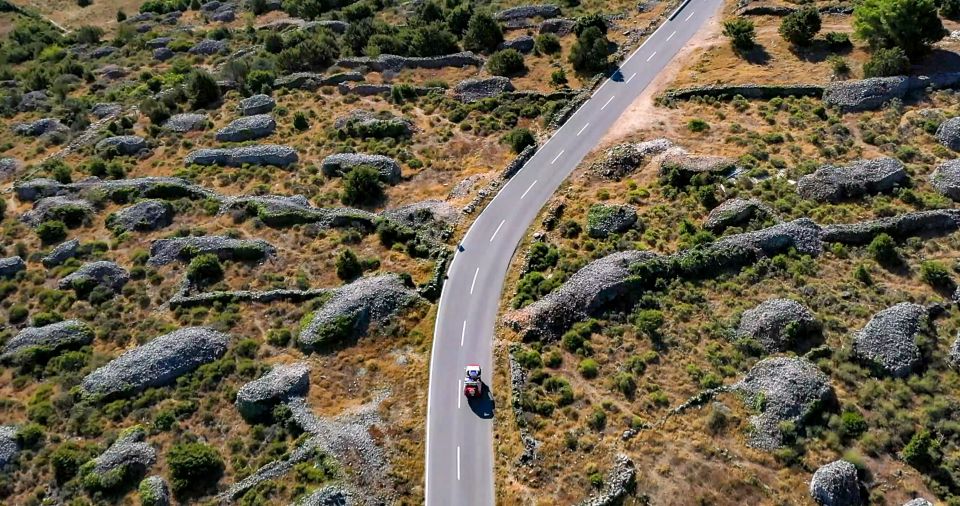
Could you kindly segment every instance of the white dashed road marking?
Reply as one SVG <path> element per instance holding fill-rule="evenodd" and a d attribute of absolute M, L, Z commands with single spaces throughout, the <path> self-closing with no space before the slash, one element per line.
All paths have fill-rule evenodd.
<path fill-rule="evenodd" d="M 674 31 L 671 34 L 666 40 L 667 41 L 671 40 L 673 36 L 678 32 Z"/>
<path fill-rule="evenodd" d="M 458 482 L 461 478 L 460 465 L 460 446 L 457 446 L 457 474 Z"/>
<path fill-rule="evenodd" d="M 490 242 L 493 242 L 494 239 L 504 224 L 505 220 L 506 219 L 502 220 L 493 234 L 490 239 Z"/>
<path fill-rule="evenodd" d="M 638 73 L 633 73 L 625 82 L 625 84 L 629 84 L 629 83 L 637 74 Z"/>
<path fill-rule="evenodd" d="M 654 52 L 647 58 L 646 62 L 647 61 L 648 62 L 652 60 L 652 58 L 658 53 Z"/>
<path fill-rule="evenodd" d="M 605 109 L 605 108 L 615 97 L 616 96 L 611 96 L 608 100 L 601 108 L 601 110 Z"/>
<path fill-rule="evenodd" d="M 458 409 L 462 408 L 461 407 L 462 395 L 462 380 L 458 380 L 458 392 L 457 396 L 458 400 Z"/>
<path fill-rule="evenodd" d="M 526 196 L 537 182 L 537 180 L 534 180 L 522 195 L 521 198 L 521 200 Z"/>
<path fill-rule="evenodd" d="M 577 136 L 578 136 L 583 133 L 583 132 L 589 125 L 589 123 L 586 123 L 580 130 L 577 134 Z"/>
<path fill-rule="evenodd" d="M 464 342 L 465 333 L 467 322 L 468 321 L 464 320 L 463 325 L 461 336 L 461 341 L 460 343 L 461 347 L 463 346 Z"/>
<path fill-rule="evenodd" d="M 561 150 L 557 155 L 551 162 L 551 164 L 553 164 L 561 157 L 564 152 L 564 150 Z"/>
<path fill-rule="evenodd" d="M 471 286 L 470 290 L 470 294 L 472 294 L 474 290 L 474 288 L 477 278 L 479 271 L 479 267 L 478 267 L 475 272 Z"/>
<path fill-rule="evenodd" d="M 693 16 L 695 12 L 696 11 L 692 11 L 685 20 L 685 21 L 689 21 Z"/>

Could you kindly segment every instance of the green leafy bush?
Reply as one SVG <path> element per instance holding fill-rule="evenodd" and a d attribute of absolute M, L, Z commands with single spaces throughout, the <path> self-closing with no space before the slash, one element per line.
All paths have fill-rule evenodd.
<path fill-rule="evenodd" d="M 533 134 L 529 129 L 523 128 L 514 128 L 503 136 L 503 141 L 508 144 L 513 152 L 518 154 L 524 150 L 528 146 L 537 144 Z"/>
<path fill-rule="evenodd" d="M 343 191 L 341 195 L 341 200 L 344 204 L 351 205 L 365 205 L 374 204 L 383 199 L 384 195 L 383 189 L 380 179 L 380 173 L 376 168 L 368 165 L 358 165 L 343 175 Z"/>
<path fill-rule="evenodd" d="M 224 467 L 221 457 L 213 447 L 200 443 L 175 443 L 165 456 L 171 475 L 171 486 L 175 494 L 183 496 L 193 492 L 203 491 L 216 484 L 222 474 Z"/>
<path fill-rule="evenodd" d="M 224 271 L 219 259 L 215 254 L 209 253 L 204 253 L 196 256 L 191 259 L 187 269 L 187 278 L 192 282 L 204 285 L 215 283 L 223 278 Z"/>
<path fill-rule="evenodd" d="M 515 49 L 510 48 L 495 52 L 488 60 L 486 65 L 489 72 L 494 75 L 501 76 L 511 76 L 519 74 L 526 70 L 524 63 L 523 56 Z"/>
<path fill-rule="evenodd" d="M 799 46 L 806 46 L 810 44 L 821 28 L 821 18 L 819 12 L 815 6 L 806 6 L 785 16 L 781 22 L 779 32 L 782 38 L 794 45 Z"/>
<path fill-rule="evenodd" d="M 36 233 L 44 245 L 48 245 L 60 242 L 67 237 L 67 227 L 62 221 L 54 220 L 49 220 L 44 222 L 43 222 L 35 229 Z"/>
<path fill-rule="evenodd" d="M 215 78 L 203 69 L 196 68 L 191 71 L 186 80 L 186 92 L 194 109 L 202 109 L 221 101 L 221 94 L 219 86 Z"/>
<path fill-rule="evenodd" d="M 922 261 L 920 267 L 920 276 L 922 280 L 934 288 L 939 289 L 949 289 L 953 287 L 954 283 L 946 266 L 939 262 L 933 261 Z"/>
<path fill-rule="evenodd" d="M 935 0 L 863 0 L 855 5 L 853 25 L 855 34 L 861 39 L 866 41 L 874 49 L 883 49 L 900 48 L 912 60 L 918 59 L 927 54 L 933 44 L 948 35 L 938 15 Z"/>
<path fill-rule="evenodd" d="M 594 359 L 590 358 L 584 358 L 578 366 L 578 370 L 581 375 L 585 378 L 590 379 L 596 378 L 598 374 L 599 369 L 599 365 Z"/>
<path fill-rule="evenodd" d="M 482 52 L 494 51 L 504 40 L 502 29 L 497 21 L 487 12 L 481 11 L 474 14 L 470 19 L 463 40 L 464 48 L 469 51 Z"/>
<path fill-rule="evenodd" d="M 736 51 L 744 51 L 752 49 L 755 45 L 756 35 L 754 23 L 750 20 L 742 17 L 737 17 L 723 22 L 723 34 L 730 39 L 733 47 Z"/>
<path fill-rule="evenodd" d="M 583 31 L 578 37 L 577 41 L 572 46 L 569 59 L 575 70 L 582 73 L 593 73 L 606 69 L 609 64 L 609 41 L 606 36 L 600 29 L 595 26 L 590 26 Z"/>
<path fill-rule="evenodd" d="M 540 53 L 548 55 L 558 53 L 561 51 L 561 46 L 559 38 L 555 34 L 549 33 L 539 34 L 535 39 L 535 50 Z"/>
<path fill-rule="evenodd" d="M 362 274 L 363 269 L 356 255 L 349 249 L 344 249 L 337 257 L 335 265 L 337 275 L 341 280 L 348 281 L 352 281 Z"/>
<path fill-rule="evenodd" d="M 909 72 L 910 65 L 910 61 L 903 49 L 897 47 L 888 49 L 880 48 L 876 49 L 867 61 L 863 65 L 863 72 L 865 77 L 871 78 L 904 75 Z"/>
<path fill-rule="evenodd" d="M 881 233 L 874 238 L 868 246 L 868 251 L 873 258 L 878 262 L 887 266 L 899 264 L 901 261 L 900 255 L 895 242 L 891 236 L 885 233 Z"/>

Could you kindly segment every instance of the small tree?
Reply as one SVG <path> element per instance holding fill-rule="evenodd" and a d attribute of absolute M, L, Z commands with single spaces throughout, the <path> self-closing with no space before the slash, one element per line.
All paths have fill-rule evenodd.
<path fill-rule="evenodd" d="M 119 9 L 116 14 L 116 19 L 117 23 L 125 21 L 127 17 L 126 13 L 121 9 Z"/>
<path fill-rule="evenodd" d="M 477 12 L 471 18 L 467 26 L 467 30 L 463 40 L 464 48 L 469 51 L 486 52 L 495 50 L 504 40 L 502 29 L 497 21 L 488 12 Z"/>
<path fill-rule="evenodd" d="M 856 35 L 867 42 L 874 49 L 900 47 L 911 60 L 919 59 L 928 53 L 932 44 L 942 39 L 948 33 L 938 15 L 935 0 L 864 0 L 855 6 L 853 26 Z"/>
<path fill-rule="evenodd" d="M 542 54 L 554 54 L 561 51 L 561 46 L 559 38 L 555 34 L 549 33 L 545 33 L 537 36 L 535 40 L 535 49 Z"/>
<path fill-rule="evenodd" d="M 939 12 L 942 17 L 954 21 L 960 20 L 960 0 L 941 0 Z"/>
<path fill-rule="evenodd" d="M 881 233 L 874 238 L 868 246 L 868 251 L 875 260 L 881 264 L 890 265 L 898 264 L 901 260 L 894 241 L 892 237 L 885 233 Z"/>
<path fill-rule="evenodd" d="M 898 47 L 888 49 L 880 48 L 876 49 L 868 60 L 863 65 L 863 70 L 864 76 L 869 78 L 876 77 L 882 77 L 904 75 L 909 73 L 910 61 L 904 50 Z"/>
<path fill-rule="evenodd" d="M 283 39 L 278 33 L 270 31 L 264 39 L 264 49 L 268 52 L 272 54 L 277 54 L 281 52 L 284 48 L 284 44 Z"/>
<path fill-rule="evenodd" d="M 568 79 L 566 73 L 562 67 L 555 70 L 551 73 L 551 84 L 555 86 L 563 86 L 568 83 Z"/>
<path fill-rule="evenodd" d="M 186 80 L 186 90 L 192 106 L 195 109 L 200 109 L 219 102 L 221 98 L 221 92 L 219 86 L 213 76 L 204 70 L 196 68 L 191 71 Z"/>
<path fill-rule="evenodd" d="M 575 70 L 582 73 L 591 73 L 603 70 L 609 65 L 608 57 L 609 53 L 608 47 L 609 41 L 600 29 L 595 26 L 590 26 L 583 31 L 571 48 L 569 59 Z"/>
<path fill-rule="evenodd" d="M 343 183 L 344 187 L 341 200 L 344 204 L 353 205 L 373 204 L 382 199 L 384 194 L 382 186 L 379 180 L 380 176 L 379 171 L 374 167 L 367 165 L 359 165 L 352 169 L 343 176 Z"/>
<path fill-rule="evenodd" d="M 796 46 L 808 46 L 821 28 L 821 18 L 819 12 L 816 7 L 808 6 L 800 9 L 784 17 L 779 28 L 779 32 L 783 39 Z"/>
<path fill-rule="evenodd" d="M 215 254 L 209 253 L 205 253 L 192 258 L 188 266 L 187 273 L 187 278 L 192 282 L 204 285 L 211 284 L 216 282 L 223 278 L 224 271 L 219 259 Z"/>
<path fill-rule="evenodd" d="M 534 145 L 536 141 L 531 131 L 525 128 L 515 128 L 504 136 L 503 141 L 509 144 L 514 153 L 520 154 L 527 146 Z"/>
<path fill-rule="evenodd" d="M 92 5 L 93 1 L 91 0 L 77 0 L 77 5 L 82 8 Z"/>
<path fill-rule="evenodd" d="M 335 264 L 337 276 L 342 280 L 347 281 L 352 281 L 361 275 L 363 270 L 361 265 L 356 255 L 349 249 L 344 249 L 338 256 Z"/>
<path fill-rule="evenodd" d="M 754 22 L 745 18 L 740 17 L 724 21 L 723 26 L 723 35 L 731 39 L 731 44 L 736 51 L 746 51 L 752 49 L 755 45 L 756 36 Z"/>
<path fill-rule="evenodd" d="M 515 49 L 511 49 L 500 50 L 493 54 L 488 60 L 486 65 L 489 72 L 494 75 L 501 76 L 510 76 L 518 74 L 526 70 L 524 63 L 523 56 Z"/>
<path fill-rule="evenodd" d="M 293 124 L 294 128 L 300 131 L 304 131 L 309 129 L 309 122 L 305 114 L 301 111 L 297 111 L 294 115 L 294 119 Z"/>
<path fill-rule="evenodd" d="M 173 491 L 180 497 L 194 491 L 201 491 L 216 484 L 225 468 L 222 459 L 213 447 L 200 443 L 176 443 L 168 452 L 166 458 L 171 474 L 171 483 Z"/>
<path fill-rule="evenodd" d="M 86 25 L 81 27 L 75 32 L 74 36 L 77 42 L 85 44 L 99 44 L 104 33 L 103 29 L 93 26 Z"/>
<path fill-rule="evenodd" d="M 587 28 L 594 27 L 598 28 L 602 33 L 606 34 L 608 30 L 608 27 L 603 15 L 599 13 L 593 13 L 577 18 L 573 28 L 573 33 L 579 37 Z"/>
<path fill-rule="evenodd" d="M 67 233 L 66 225 L 62 221 L 54 220 L 49 220 L 41 223 L 35 230 L 42 243 L 47 245 L 62 241 L 66 237 Z"/>

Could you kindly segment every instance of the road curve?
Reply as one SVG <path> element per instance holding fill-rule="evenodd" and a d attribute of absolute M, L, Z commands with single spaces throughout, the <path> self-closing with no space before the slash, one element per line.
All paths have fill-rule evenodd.
<path fill-rule="evenodd" d="M 463 367 L 470 363 L 480 363 L 487 381 L 491 379 L 493 334 L 503 284 L 512 256 L 531 223 L 557 188 L 599 142 L 611 126 L 709 18 L 717 12 L 724 0 L 691 0 L 662 25 L 623 63 L 618 71 L 595 91 L 592 97 L 575 112 L 500 191 L 469 228 L 450 266 L 438 307 L 430 366 L 426 437 L 425 497 L 427 506 L 493 505 L 495 501 L 493 465 L 493 414 L 498 411 L 502 417 L 510 412 L 507 392 L 490 392 L 490 397 L 468 403 L 462 392 Z"/>

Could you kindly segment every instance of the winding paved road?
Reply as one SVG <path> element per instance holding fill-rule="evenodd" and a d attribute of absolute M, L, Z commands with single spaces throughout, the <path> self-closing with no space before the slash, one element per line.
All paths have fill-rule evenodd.
<path fill-rule="evenodd" d="M 461 242 L 462 248 L 451 263 L 439 303 L 431 360 L 427 420 L 425 493 L 427 506 L 493 505 L 495 501 L 493 463 L 493 414 L 496 409 L 504 416 L 510 412 L 506 392 L 493 392 L 483 399 L 468 403 L 462 392 L 463 367 L 470 363 L 480 363 L 487 381 L 491 378 L 493 333 L 503 284 L 512 256 L 533 220 L 558 187 L 598 143 L 610 127 L 710 17 L 717 12 L 724 0 L 692 0 L 677 11 L 624 62 L 618 71 L 599 88 L 501 190 L 476 219 Z"/>

